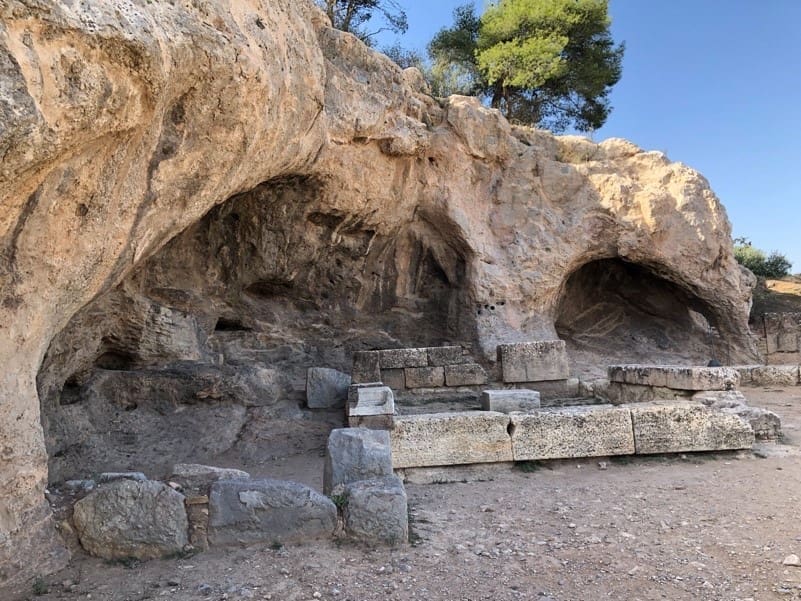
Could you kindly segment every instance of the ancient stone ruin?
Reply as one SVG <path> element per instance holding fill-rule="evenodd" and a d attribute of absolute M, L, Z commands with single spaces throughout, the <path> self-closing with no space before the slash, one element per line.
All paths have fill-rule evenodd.
<path fill-rule="evenodd" d="M 10 1 L 0 4 L 0 324 L 0 591 L 11 593 L 66 564 L 71 552 L 110 557 L 164 557 L 184 550 L 256 542 L 268 544 L 344 535 L 376 544 L 402 544 L 408 534 L 404 482 L 415 468 L 603 455 L 737 449 L 780 436 L 779 418 L 748 406 L 739 387 L 777 379 L 798 384 L 798 346 L 766 316 L 763 354 L 747 323 L 754 277 L 736 265 L 726 213 L 700 173 L 622 140 L 592 141 L 516 126 L 470 97 L 433 98 L 417 70 L 404 70 L 350 35 L 334 30 L 311 2 L 291 0 L 185 3 Z M 784 353 L 792 367 L 763 367 Z M 306 456 L 326 457 L 309 470 Z M 704 368 L 711 358 L 731 367 Z"/>

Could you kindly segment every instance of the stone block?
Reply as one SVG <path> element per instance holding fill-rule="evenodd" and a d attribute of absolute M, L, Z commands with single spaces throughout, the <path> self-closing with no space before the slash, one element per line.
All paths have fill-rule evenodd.
<path fill-rule="evenodd" d="M 119 480 L 132 480 L 142 482 L 147 481 L 145 473 L 132 471 L 130 472 L 105 472 L 98 475 L 97 479 L 97 483 L 101 484 L 113 482 Z"/>
<path fill-rule="evenodd" d="M 390 432 L 393 468 L 433 466 L 512 461 L 511 441 L 507 429 L 511 419 L 506 415 L 493 412 L 470 411 L 455 413 L 444 413 L 396 416 L 394 429 Z"/>
<path fill-rule="evenodd" d="M 529 384 L 530 388 L 540 393 L 541 400 L 546 401 L 560 399 L 577 398 L 580 393 L 580 382 L 578 378 L 570 378 L 563 380 L 558 380 L 538 382 L 533 382 Z"/>
<path fill-rule="evenodd" d="M 360 351 L 353 354 L 353 364 L 351 376 L 352 383 L 365 383 L 380 382 L 380 356 L 378 351 Z"/>
<path fill-rule="evenodd" d="M 673 390 L 669 388 L 648 386 L 632 384 L 625 384 L 617 382 L 610 382 L 603 394 L 602 397 L 614 404 L 638 403 L 655 401 L 656 400 L 668 400 L 680 398 L 686 398 L 692 396 L 692 391 Z"/>
<path fill-rule="evenodd" d="M 411 367 L 424 367 L 428 365 L 428 356 L 427 349 L 423 348 L 405 348 L 403 349 L 389 349 L 379 351 L 380 355 L 380 365 L 381 369 L 397 369 Z"/>
<path fill-rule="evenodd" d="M 334 369 L 318 367 L 312 367 L 307 370 L 306 389 L 307 407 L 314 409 L 326 409 L 343 408 L 347 400 L 349 387 L 351 383 L 351 376 Z"/>
<path fill-rule="evenodd" d="M 471 386 L 482 385 L 487 382 L 487 374 L 481 365 L 469 363 L 465 364 L 444 366 L 445 385 L 453 387 L 460 386 Z"/>
<path fill-rule="evenodd" d="M 671 402 L 664 401 L 646 404 L 638 404 L 627 406 L 631 411 L 636 451 L 637 454 L 669 453 L 742 449 L 750 449 L 754 441 L 754 431 L 746 420 L 727 410 L 708 407 L 698 402 L 684 401 Z"/>
<path fill-rule="evenodd" d="M 402 390 L 406 388 L 405 377 L 405 369 L 381 369 L 381 382 L 387 386 L 394 390 Z"/>
<path fill-rule="evenodd" d="M 740 375 L 740 382 L 741 386 L 794 386 L 799 384 L 799 367 L 796 363 L 792 365 L 761 365 L 739 366 L 734 367 Z"/>
<path fill-rule="evenodd" d="M 647 386 L 662 387 L 667 387 L 667 372 L 659 366 L 639 365 L 616 365 L 608 367 L 608 378 L 610 382 Z"/>
<path fill-rule="evenodd" d="M 392 475 L 393 471 L 390 447 L 390 436 L 387 430 L 373 430 L 362 428 L 334 429 L 330 434 L 326 449 L 323 492 L 328 495 L 340 493 L 343 485 L 353 482 Z"/>
<path fill-rule="evenodd" d="M 349 400 L 348 405 L 348 416 L 354 416 L 383 415 L 390 415 L 394 414 L 394 396 L 392 390 L 388 387 L 380 383 L 373 383 L 365 385 L 351 385 L 348 396 Z"/>
<path fill-rule="evenodd" d="M 667 377 L 667 388 L 678 390 L 700 391 L 709 390 L 727 390 L 736 389 L 739 384 L 739 375 L 736 369 L 729 367 L 693 367 L 665 366 Z"/>
<path fill-rule="evenodd" d="M 348 484 L 345 488 L 346 499 L 343 514 L 345 531 L 354 538 L 391 545 L 398 545 L 408 541 L 408 511 L 407 498 L 402 481 L 395 474 L 380 478 L 361 481 Z"/>
<path fill-rule="evenodd" d="M 566 380 L 569 375 L 569 366 L 565 342 L 561 340 L 553 340 L 508 344 L 502 344 L 497 347 L 498 359 L 501 365 L 503 381 L 508 383 L 535 382 L 554 380 Z"/>
<path fill-rule="evenodd" d="M 183 495 L 161 482 L 120 479 L 100 487 L 75 503 L 73 517 L 81 545 L 91 554 L 108 560 L 134 558 L 145 560 L 166 557 L 183 551 L 188 542 L 188 523 Z"/>
<path fill-rule="evenodd" d="M 186 491 L 196 495 L 206 495 L 212 483 L 220 480 L 246 480 L 251 478 L 250 474 L 242 470 L 210 466 L 199 464 L 183 464 L 179 463 L 174 465 L 169 480 L 178 484 Z"/>
<path fill-rule="evenodd" d="M 464 359 L 461 346 L 445 346 L 443 347 L 433 347 L 427 348 L 428 366 L 445 366 L 463 363 Z"/>
<path fill-rule="evenodd" d="M 481 405 L 483 410 L 503 413 L 518 412 L 525 412 L 540 408 L 541 404 L 540 393 L 532 390 L 524 389 L 514 389 L 510 390 L 486 390 L 481 393 Z"/>
<path fill-rule="evenodd" d="M 513 457 L 517 461 L 620 455 L 633 454 L 635 449 L 630 413 L 628 409 L 606 405 L 545 409 L 526 414 L 515 414 L 511 415 Z"/>
<path fill-rule="evenodd" d="M 277 543 L 294 542 L 331 536 L 336 526 L 337 509 L 330 499 L 304 485 L 293 482 L 268 479 L 244 481 L 219 481 L 212 485 L 209 503 L 209 524 L 208 537 L 212 546 L 258 543 Z"/>
<path fill-rule="evenodd" d="M 410 389 L 415 388 L 425 388 L 442 387 L 445 383 L 443 367 L 421 367 L 417 368 L 405 368 L 405 377 L 406 387 Z"/>

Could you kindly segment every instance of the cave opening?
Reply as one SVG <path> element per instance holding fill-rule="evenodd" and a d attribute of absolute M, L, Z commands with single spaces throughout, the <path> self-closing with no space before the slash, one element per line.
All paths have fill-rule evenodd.
<path fill-rule="evenodd" d="M 614 363 L 646 363 L 706 365 L 711 359 L 726 360 L 720 354 L 723 348 L 714 314 L 708 304 L 686 289 L 662 277 L 649 267 L 617 259 L 603 259 L 587 263 L 572 273 L 566 280 L 557 307 L 555 324 L 558 336 L 565 340 L 572 358 L 584 373 L 601 376 L 606 365 Z"/>
<path fill-rule="evenodd" d="M 325 203 L 322 184 L 313 178 L 292 177 L 266 183 L 222 203 L 159 250 L 119 284 L 84 307 L 52 341 L 37 379 L 51 484 L 88 477 L 106 471 L 140 471 L 151 477 L 166 477 L 174 463 L 201 463 L 244 469 L 258 476 L 284 477 L 315 485 L 323 470 L 307 457 L 318 457 L 331 428 L 343 426 L 343 411 L 313 414 L 304 406 L 307 367 L 330 367 L 349 374 L 353 351 L 457 343 L 472 334 L 466 314 L 467 250 L 452 241 L 437 217 L 392 225 L 364 219 L 361 202 L 349 211 Z"/>

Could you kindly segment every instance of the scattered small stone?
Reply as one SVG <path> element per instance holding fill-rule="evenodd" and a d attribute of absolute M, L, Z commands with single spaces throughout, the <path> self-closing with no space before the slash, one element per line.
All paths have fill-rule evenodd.
<path fill-rule="evenodd" d="M 783 561 L 783 565 L 787 566 L 796 567 L 801 567 L 801 558 L 796 554 L 791 554 L 786 557 Z"/>
<path fill-rule="evenodd" d="M 597 463 L 600 470 L 607 470 L 608 468 L 608 463 L 605 461 L 601 461 Z"/>

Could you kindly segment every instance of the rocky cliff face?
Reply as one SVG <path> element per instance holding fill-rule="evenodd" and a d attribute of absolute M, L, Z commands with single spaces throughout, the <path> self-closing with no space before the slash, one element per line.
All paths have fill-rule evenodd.
<path fill-rule="evenodd" d="M 464 343 L 488 363 L 498 342 L 566 336 L 581 368 L 606 353 L 702 360 L 713 354 L 731 362 L 753 357 L 747 324 L 751 285 L 733 260 L 729 225 L 722 207 L 699 173 L 618 139 L 599 143 L 510 126 L 503 118 L 469 98 L 432 99 L 415 71 L 403 71 L 350 36 L 331 29 L 311 4 L 286 0 L 175 2 L 11 0 L 0 5 L 0 421 L 0 587 L 8 591 L 62 564 L 66 558 L 43 498 L 48 463 L 43 424 L 52 455 L 92 429 L 67 430 L 88 413 L 74 398 L 109 390 L 144 390 L 161 376 L 142 377 L 141 372 L 172 370 L 170 398 L 216 398 L 240 407 L 240 398 L 292 398 L 298 391 L 295 371 L 270 368 L 318 363 L 346 367 L 352 350 L 378 345 Z M 194 383 L 199 370 L 206 374 L 197 391 L 174 386 L 187 372 Z M 74 464 L 51 462 L 57 475 L 67 475 Z M 58 422 L 69 411 L 77 412 L 72 421 Z"/>

